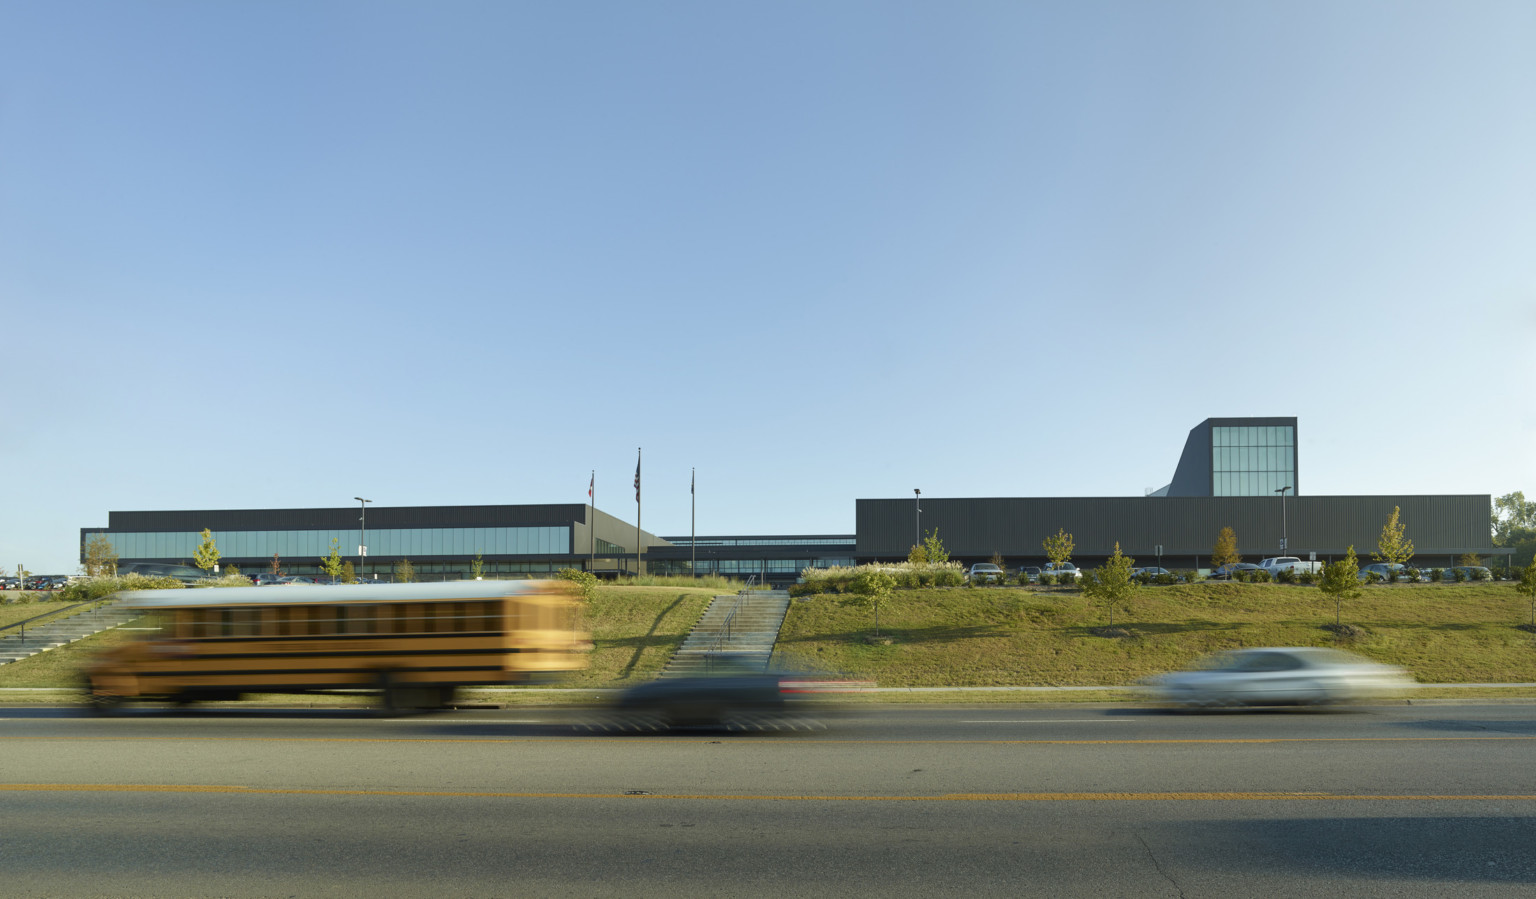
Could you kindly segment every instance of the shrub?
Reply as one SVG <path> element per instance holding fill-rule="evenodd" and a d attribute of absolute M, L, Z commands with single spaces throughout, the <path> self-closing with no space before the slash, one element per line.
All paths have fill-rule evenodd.
<path fill-rule="evenodd" d="M 1281 568 L 1276 575 L 1276 579 L 1279 583 L 1288 584 L 1295 584 L 1297 579 L 1297 574 L 1294 568 Z"/>
<path fill-rule="evenodd" d="M 1491 571 L 1484 569 L 1476 570 L 1472 573 L 1474 580 L 1491 580 Z"/>
<path fill-rule="evenodd" d="M 1173 585 L 1177 582 L 1177 578 L 1175 574 L 1171 572 L 1163 572 L 1156 575 L 1153 579 L 1156 584 L 1164 586 L 1168 586 Z"/>
<path fill-rule="evenodd" d="M 1368 571 L 1365 576 L 1365 583 L 1373 585 L 1380 583 L 1383 579 L 1379 573 L 1375 571 Z"/>
<path fill-rule="evenodd" d="M 1410 568 L 1406 570 L 1405 575 L 1409 582 L 1414 583 L 1419 583 L 1422 579 L 1420 570 L 1416 568 Z"/>
<path fill-rule="evenodd" d="M 584 599 L 589 602 L 595 599 L 597 590 L 598 578 L 594 573 L 574 568 L 561 568 L 556 573 L 556 579 L 568 581 L 574 584 Z"/>
<path fill-rule="evenodd" d="M 1262 569 L 1252 572 L 1254 582 L 1259 583 L 1268 583 L 1272 582 L 1272 576 L 1270 571 Z"/>
<path fill-rule="evenodd" d="M 1178 577 L 1183 579 L 1185 583 L 1194 584 L 1202 579 L 1198 571 L 1193 569 L 1186 569 L 1175 572 Z"/>
<path fill-rule="evenodd" d="M 1315 583 L 1317 579 L 1317 575 L 1312 571 L 1308 570 L 1304 570 L 1296 575 L 1296 579 L 1300 584 L 1307 585 L 1311 585 Z"/>
<path fill-rule="evenodd" d="M 1435 583 L 1439 583 L 1443 581 L 1444 577 L 1444 570 L 1440 568 L 1432 568 L 1429 572 L 1429 579 Z"/>
<path fill-rule="evenodd" d="M 1057 575 L 1048 573 L 1042 573 L 1039 577 L 1039 584 L 1043 586 L 1054 586 L 1057 582 Z"/>
<path fill-rule="evenodd" d="M 1071 586 L 1075 584 L 1078 578 L 1077 574 L 1070 572 L 1061 573 L 1059 581 L 1064 586 Z"/>
<path fill-rule="evenodd" d="M 1467 576 L 1466 571 L 1462 568 L 1458 567 L 1453 569 L 1452 570 L 1453 578 L 1456 583 L 1461 583 L 1465 581 Z"/>

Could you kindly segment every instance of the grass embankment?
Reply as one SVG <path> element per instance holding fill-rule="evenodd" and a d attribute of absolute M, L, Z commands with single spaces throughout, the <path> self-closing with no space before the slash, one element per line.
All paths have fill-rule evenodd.
<path fill-rule="evenodd" d="M 1339 642 L 1320 626 L 1334 621 L 1334 605 L 1318 589 L 1283 585 L 1199 584 L 1141 589 L 1115 619 L 1130 637 L 1105 638 L 1094 632 L 1107 623 L 1107 613 L 1074 589 L 944 588 L 896 591 L 880 612 L 881 633 L 891 638 L 889 646 L 865 641 L 874 631 L 872 612 L 823 594 L 792 604 L 778 647 L 789 658 L 874 679 L 882 686 L 1127 685 L 1142 677 L 1182 668 L 1209 652 L 1247 646 L 1339 646 L 1380 661 L 1404 666 L 1422 683 L 1536 683 L 1536 635 L 1515 627 L 1528 619 L 1529 604 L 1509 585 L 1408 585 L 1365 588 L 1362 598 L 1344 603 L 1341 621 L 1364 628 L 1363 637 Z"/>
<path fill-rule="evenodd" d="M 1131 636 L 1107 639 L 1095 633 L 1108 616 L 1074 589 L 938 588 L 897 591 L 881 611 L 881 632 L 892 640 L 888 646 L 865 641 L 873 630 L 873 614 L 830 595 L 793 602 L 778 646 L 784 662 L 850 674 L 889 687 L 1028 686 L 1127 686 L 1140 677 L 1181 668 L 1208 652 L 1245 646 L 1286 645 L 1340 646 L 1381 661 L 1402 665 L 1423 683 L 1536 683 L 1536 635 L 1515 627 L 1529 619 L 1529 605 L 1509 584 L 1387 586 L 1366 588 L 1361 598 L 1344 604 L 1342 621 L 1364 628 L 1364 637 L 1339 643 L 1320 626 L 1334 621 L 1333 604 L 1314 588 L 1267 585 L 1202 584 L 1142 589 L 1116 620 Z M 696 622 L 717 589 L 671 586 L 601 586 L 583 625 L 593 633 L 595 645 L 588 668 L 571 676 L 567 685 L 596 688 L 620 686 L 654 678 Z M 80 665 L 96 651 L 132 635 L 119 629 L 0 668 L 0 687 L 66 687 L 74 682 Z M 1020 702 L 1025 693 L 878 693 L 882 701 Z M 1079 701 L 1125 699 L 1130 693 L 1109 689 L 1047 695 L 1049 699 Z M 1469 691 L 1424 692 L 1422 696 L 1470 696 Z M 6 612 L 48 608 L 0 606 Z"/>

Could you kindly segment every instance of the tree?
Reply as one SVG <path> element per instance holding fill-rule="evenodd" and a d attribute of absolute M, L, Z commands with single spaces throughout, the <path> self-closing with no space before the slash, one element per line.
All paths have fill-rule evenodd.
<path fill-rule="evenodd" d="M 918 544 L 911 547 L 907 560 L 910 565 L 914 567 L 926 567 L 928 564 L 927 554 L 925 549 L 922 545 Z"/>
<path fill-rule="evenodd" d="M 339 542 L 338 538 L 331 538 L 330 552 L 327 557 L 320 559 L 321 568 L 334 584 L 340 576 L 343 564 L 339 550 Z"/>
<path fill-rule="evenodd" d="M 944 544 L 938 535 L 937 527 L 924 538 L 923 545 L 924 554 L 928 565 L 941 565 L 949 562 L 949 554 Z"/>
<path fill-rule="evenodd" d="M 1531 603 L 1531 625 L 1536 628 L 1536 558 L 1531 563 L 1523 569 L 1520 580 L 1516 587 L 1517 591 L 1528 598 Z"/>
<path fill-rule="evenodd" d="M 1006 573 L 1007 567 L 1004 558 L 999 551 L 995 551 L 989 561 L 998 567 L 1000 571 Z"/>
<path fill-rule="evenodd" d="M 1358 598 L 1362 592 L 1360 588 L 1358 562 L 1352 544 L 1345 558 L 1325 566 L 1323 576 L 1319 588 L 1336 602 L 1336 615 L 1335 626 L 1340 625 L 1341 605 L 1343 600 Z"/>
<path fill-rule="evenodd" d="M 895 587 L 895 579 L 891 574 L 871 567 L 860 567 L 850 582 L 851 600 L 862 606 L 870 607 L 874 610 L 875 635 L 879 637 L 879 615 L 880 609 Z"/>
<path fill-rule="evenodd" d="M 270 563 L 270 573 L 275 577 L 281 577 L 283 573 L 280 561 L 279 554 L 275 552 Z"/>
<path fill-rule="evenodd" d="M 357 575 L 353 563 L 349 560 L 342 564 L 340 576 L 342 583 L 347 584 L 361 583 L 361 579 Z"/>
<path fill-rule="evenodd" d="M 1057 534 L 1046 538 L 1041 544 L 1049 561 L 1058 567 L 1069 561 L 1074 548 L 1073 536 L 1059 528 Z"/>
<path fill-rule="evenodd" d="M 1136 560 L 1122 555 L 1120 545 L 1116 542 L 1114 552 L 1101 567 L 1084 572 L 1082 580 L 1082 592 L 1091 600 L 1106 606 L 1109 611 L 1109 625 L 1113 627 L 1115 607 L 1127 604 L 1139 588 L 1139 583 L 1130 575 Z"/>
<path fill-rule="evenodd" d="M 1386 523 L 1378 541 L 1378 550 L 1372 553 L 1372 558 L 1377 561 L 1405 565 L 1412 558 L 1414 551 L 1413 543 L 1404 536 L 1405 526 L 1399 521 L 1400 507 L 1395 507 Z"/>
<path fill-rule="evenodd" d="M 1493 545 L 1502 546 L 1511 545 L 1511 539 L 1516 530 L 1536 530 L 1536 501 L 1526 501 L 1522 491 L 1516 491 L 1494 499 L 1494 511 L 1491 516 Z"/>
<path fill-rule="evenodd" d="M 416 580 L 414 569 L 408 558 L 403 558 L 398 562 L 394 564 L 393 571 L 393 578 L 396 583 L 410 583 Z"/>
<path fill-rule="evenodd" d="M 1229 526 L 1221 528 L 1216 542 L 1213 548 L 1211 560 L 1213 569 L 1235 565 L 1241 562 L 1242 558 L 1237 548 L 1237 542 L 1234 529 Z"/>
<path fill-rule="evenodd" d="M 84 566 L 86 575 L 94 577 L 115 575 L 117 563 L 119 558 L 110 540 L 103 534 L 95 534 L 85 543 Z"/>
<path fill-rule="evenodd" d="M 477 555 L 471 560 L 471 575 L 474 580 L 479 580 L 483 578 L 484 562 L 481 551 L 477 551 Z"/>
<path fill-rule="evenodd" d="M 221 557 L 210 529 L 204 528 L 201 534 L 201 541 L 194 554 L 194 564 L 206 573 L 210 573 Z"/>

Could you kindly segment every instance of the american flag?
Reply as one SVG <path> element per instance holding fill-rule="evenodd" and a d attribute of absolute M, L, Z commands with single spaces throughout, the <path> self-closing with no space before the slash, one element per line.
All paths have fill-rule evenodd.
<path fill-rule="evenodd" d="M 641 499 L 641 465 L 639 456 L 637 454 L 637 465 L 634 483 L 636 494 L 636 500 L 638 504 Z"/>

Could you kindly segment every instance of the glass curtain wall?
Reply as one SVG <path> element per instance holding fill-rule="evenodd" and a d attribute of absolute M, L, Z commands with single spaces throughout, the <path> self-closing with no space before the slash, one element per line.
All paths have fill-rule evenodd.
<path fill-rule="evenodd" d="M 1212 427 L 1212 495 L 1217 496 L 1271 496 L 1283 487 L 1295 488 L 1295 457 L 1294 428 L 1287 426 L 1259 426 L 1255 427 Z"/>

